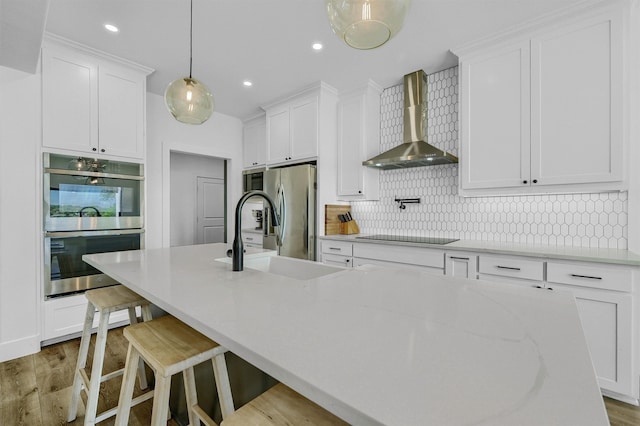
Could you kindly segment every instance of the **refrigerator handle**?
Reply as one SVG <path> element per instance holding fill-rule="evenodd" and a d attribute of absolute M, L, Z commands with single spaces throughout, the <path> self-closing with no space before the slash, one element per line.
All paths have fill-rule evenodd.
<path fill-rule="evenodd" d="M 263 224 L 262 222 L 263 230 L 263 237 L 268 237 L 269 235 L 270 221 L 270 208 L 266 206 L 263 209 Z"/>
<path fill-rule="evenodd" d="M 275 233 L 279 238 L 279 247 L 284 243 L 286 228 L 286 196 L 283 185 L 280 185 L 279 190 L 279 196 L 278 205 L 280 209 L 279 215 L 280 223 L 278 227 L 278 232 Z"/>

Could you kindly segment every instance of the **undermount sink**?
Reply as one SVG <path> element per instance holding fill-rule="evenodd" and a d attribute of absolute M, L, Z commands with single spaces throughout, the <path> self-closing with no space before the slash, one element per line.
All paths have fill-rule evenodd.
<path fill-rule="evenodd" d="M 322 263 L 306 260 L 299 259 L 280 256 L 262 256 L 258 257 L 244 257 L 244 267 L 286 277 L 302 280 L 312 279 L 339 272 L 344 270 L 343 268 L 326 265 Z M 232 258 L 219 258 L 215 261 L 231 264 Z"/>

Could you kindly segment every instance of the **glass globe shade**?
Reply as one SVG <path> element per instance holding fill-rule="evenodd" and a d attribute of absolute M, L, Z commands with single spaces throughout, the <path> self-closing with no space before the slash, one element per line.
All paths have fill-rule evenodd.
<path fill-rule="evenodd" d="M 188 77 L 177 79 L 170 83 L 165 92 L 165 103 L 169 111 L 174 117 L 178 121 L 189 124 L 202 124 L 210 118 L 214 109 L 214 99 L 208 88 L 198 80 Z"/>
<path fill-rule="evenodd" d="M 403 22 L 412 0 L 326 0 L 327 12 L 331 27 L 335 34 L 351 47 L 358 49 L 372 49 L 381 46 L 394 36 L 402 28 Z"/>

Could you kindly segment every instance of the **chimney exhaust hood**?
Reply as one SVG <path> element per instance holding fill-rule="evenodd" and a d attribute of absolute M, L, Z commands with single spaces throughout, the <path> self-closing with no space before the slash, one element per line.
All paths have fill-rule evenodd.
<path fill-rule="evenodd" d="M 380 154 L 368 160 L 362 162 L 362 165 L 385 170 L 446 164 L 458 163 L 458 158 L 427 143 L 427 76 L 424 71 L 420 70 L 404 76 L 404 143 Z"/>

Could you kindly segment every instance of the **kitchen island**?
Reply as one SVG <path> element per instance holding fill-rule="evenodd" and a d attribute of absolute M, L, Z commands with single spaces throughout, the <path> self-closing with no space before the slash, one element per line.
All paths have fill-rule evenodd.
<path fill-rule="evenodd" d="M 303 280 L 249 268 L 249 259 L 270 253 L 247 255 L 244 272 L 231 272 L 231 264 L 215 260 L 225 256 L 227 244 L 204 245 L 85 255 L 83 259 L 257 367 L 352 424 L 433 425 L 501 424 L 506 425 L 607 425 L 607 417 L 583 334 L 574 300 L 569 292 L 548 292 L 513 286 L 514 288 L 427 274 L 423 272 L 368 265 Z M 312 269 L 305 261 L 299 261 L 299 270 Z"/>

